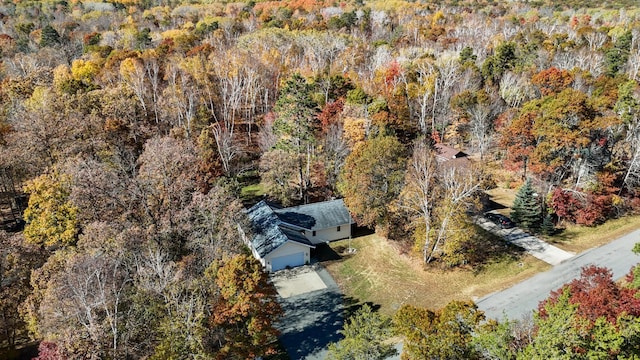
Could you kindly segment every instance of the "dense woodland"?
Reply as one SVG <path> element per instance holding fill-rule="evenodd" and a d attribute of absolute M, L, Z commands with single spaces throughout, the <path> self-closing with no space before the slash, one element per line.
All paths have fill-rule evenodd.
<path fill-rule="evenodd" d="M 29 196 L 24 231 L 0 233 L 0 345 L 10 351 L 32 340 L 40 341 L 39 359 L 86 358 L 128 359 L 249 358 L 278 352 L 273 324 L 281 312 L 272 286 L 245 248 L 241 237 L 251 235 L 243 210 L 256 186 L 271 200 L 288 205 L 342 197 L 360 226 L 372 227 L 426 263 L 452 267 L 477 261 L 477 246 L 482 235 L 469 217 L 482 209 L 482 192 L 501 182 L 524 185 L 517 200 L 515 220 L 532 232 L 552 232 L 566 222 L 590 226 L 640 210 L 640 11 L 621 1 L 607 3 L 608 8 L 584 8 L 588 2 L 533 2 L 455 1 L 443 2 L 361 1 L 332 2 L 311 0 L 250 2 L 124 0 L 120 1 L 1 1 L 0 6 L 0 165 L 3 197 L 24 192 Z M 438 311 L 403 306 L 391 322 L 364 308 L 345 330 L 345 341 L 369 324 L 380 330 L 367 340 L 370 359 L 389 350 L 372 348 L 388 335 L 387 326 L 405 338 L 406 358 L 580 358 L 630 358 L 639 354 L 640 320 L 633 272 L 628 287 L 613 282 L 605 269 L 594 269 L 550 298 L 531 321 L 486 322 L 472 303 L 454 303 Z M 461 168 L 438 162 L 434 147 L 439 142 L 474 154 L 474 165 Z M 339 358 L 351 358 L 348 340 L 331 350 Z M 11 206 L 2 209 L 3 220 L 17 221 Z M 594 295 L 610 306 L 595 306 Z"/>

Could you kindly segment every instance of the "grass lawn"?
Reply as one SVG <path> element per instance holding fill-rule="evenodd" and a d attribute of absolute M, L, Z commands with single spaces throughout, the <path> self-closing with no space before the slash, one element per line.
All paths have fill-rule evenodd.
<path fill-rule="evenodd" d="M 617 238 L 640 228 L 640 216 L 636 216 L 629 216 L 617 219 L 612 219 L 601 225 L 593 227 L 589 227 L 574 225 L 569 225 L 560 233 L 544 239 L 564 250 L 577 253 L 606 244 Z"/>
<path fill-rule="evenodd" d="M 261 197 L 266 193 L 260 183 L 255 183 L 257 184 L 252 184 L 242 187 L 240 193 L 240 198 L 244 201 L 249 201 L 249 200 Z"/>
<path fill-rule="evenodd" d="M 374 234 L 353 239 L 351 246 L 358 250 L 353 254 L 346 254 L 348 240 L 331 243 L 331 247 L 338 253 L 342 255 L 342 259 L 323 262 L 342 289 L 346 296 L 351 297 L 354 301 L 369 302 L 379 305 L 382 313 L 391 314 L 403 304 L 410 304 L 435 309 L 442 307 L 452 300 L 476 300 L 485 295 L 508 287 L 537 273 L 549 269 L 548 265 L 528 255 L 516 256 L 506 256 L 488 263 L 478 270 L 466 268 L 449 270 L 433 269 L 425 270 L 420 261 L 398 252 L 388 240 Z"/>

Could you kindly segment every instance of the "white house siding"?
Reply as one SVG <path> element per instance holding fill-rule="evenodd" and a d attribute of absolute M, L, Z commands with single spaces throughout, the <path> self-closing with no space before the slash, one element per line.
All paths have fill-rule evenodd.
<path fill-rule="evenodd" d="M 317 230 L 315 232 L 315 236 L 313 236 L 313 231 L 309 230 L 305 230 L 304 235 L 315 245 L 331 241 L 349 238 L 351 235 L 351 224 L 341 224 L 340 227 L 340 231 L 337 230 L 337 226 L 325 229 Z"/>
<path fill-rule="evenodd" d="M 271 272 L 271 259 L 278 257 L 295 254 L 303 251 L 304 255 L 305 264 L 310 262 L 310 248 L 308 247 L 292 241 L 289 241 L 284 244 L 264 257 L 263 262 L 264 260 L 263 266 L 264 265 L 267 271 Z"/>

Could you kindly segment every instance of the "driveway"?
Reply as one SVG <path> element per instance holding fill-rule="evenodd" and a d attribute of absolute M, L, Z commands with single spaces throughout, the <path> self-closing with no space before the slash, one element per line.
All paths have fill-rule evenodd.
<path fill-rule="evenodd" d="M 637 265 L 640 260 L 640 256 L 634 254 L 632 250 L 635 243 L 640 242 L 640 230 L 637 230 L 606 245 L 592 249 L 572 257 L 548 270 L 505 290 L 491 294 L 481 299 L 476 302 L 479 308 L 484 311 L 487 317 L 500 320 L 505 316 L 511 319 L 519 319 L 525 316 L 531 316 L 533 310 L 537 309 L 539 303 L 547 298 L 551 291 L 557 290 L 563 285 L 580 276 L 581 268 L 590 265 L 594 265 L 611 269 L 614 279 L 619 279 L 626 275 L 633 266 Z"/>
<path fill-rule="evenodd" d="M 338 331 L 343 328 L 343 297 L 336 283 L 325 269 L 318 264 L 314 264 L 287 270 L 279 271 L 272 275 L 272 280 L 279 294 L 279 299 L 284 311 L 283 319 L 276 326 L 281 333 L 280 340 L 292 360 L 302 359 L 313 360 L 325 359 L 329 343 L 338 341 L 342 338 Z"/>
<path fill-rule="evenodd" d="M 531 255 L 543 261 L 552 265 L 557 265 L 571 258 L 574 254 L 555 247 L 536 237 L 527 233 L 516 227 L 509 229 L 503 229 L 494 223 L 484 217 L 476 217 L 476 223 L 487 231 L 497 234 L 509 242 L 526 250 Z"/>

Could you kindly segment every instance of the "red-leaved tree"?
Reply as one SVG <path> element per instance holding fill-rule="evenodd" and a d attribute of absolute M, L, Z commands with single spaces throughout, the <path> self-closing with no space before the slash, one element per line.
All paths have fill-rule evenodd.
<path fill-rule="evenodd" d="M 540 316 L 544 317 L 548 315 L 545 309 L 547 305 L 556 303 L 566 289 L 569 293 L 569 302 L 578 305 L 576 316 L 589 321 L 589 326 L 593 326 L 598 318 L 604 317 L 609 322 L 615 325 L 619 316 L 623 314 L 634 316 L 640 316 L 640 299 L 637 298 L 638 290 L 619 286 L 613 279 L 611 270 L 591 265 L 582 269 L 580 278 L 576 279 L 557 290 L 552 292 L 548 299 L 540 303 L 539 308 Z"/>

